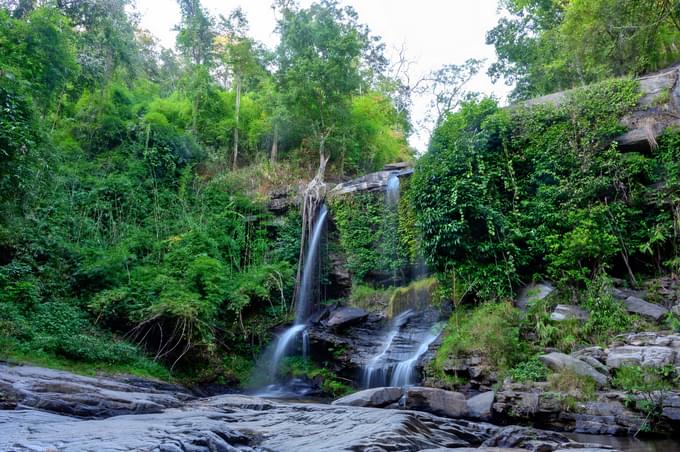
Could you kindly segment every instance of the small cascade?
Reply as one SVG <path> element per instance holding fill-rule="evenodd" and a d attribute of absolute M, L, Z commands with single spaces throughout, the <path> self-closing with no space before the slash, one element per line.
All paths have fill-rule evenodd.
<path fill-rule="evenodd" d="M 282 358 L 286 356 L 290 350 L 288 349 L 292 346 L 292 342 L 299 333 L 303 331 L 306 327 L 304 324 L 296 324 L 285 330 L 277 339 L 271 362 L 271 370 L 273 376 L 278 369 L 279 364 Z"/>
<path fill-rule="evenodd" d="M 307 329 L 304 329 L 302 333 L 302 355 L 303 359 L 305 359 L 309 358 L 310 352 L 309 333 Z"/>
<path fill-rule="evenodd" d="M 320 244 L 328 212 L 327 208 L 324 203 L 319 210 L 316 216 L 311 236 L 305 254 L 304 265 L 301 276 L 301 282 L 296 301 L 296 314 L 294 324 L 283 332 L 275 342 L 273 354 L 271 356 L 270 367 L 271 377 L 274 378 L 280 365 L 281 360 L 291 352 L 299 335 L 301 339 L 301 350 L 304 357 L 309 356 L 309 337 L 305 327 L 313 306 L 314 284 L 319 281 L 318 269 L 319 265 Z"/>
<path fill-rule="evenodd" d="M 386 195 L 385 197 L 387 206 L 392 209 L 396 208 L 399 202 L 400 192 L 400 181 L 399 177 L 395 175 L 391 175 L 388 180 L 386 188 Z"/>
<path fill-rule="evenodd" d="M 396 317 L 391 323 L 390 330 L 385 340 L 382 348 L 367 364 L 364 370 L 362 381 L 362 385 L 366 388 L 384 386 L 387 384 L 389 367 L 385 366 L 386 355 L 391 346 L 400 329 L 412 314 L 412 310 L 408 310 Z"/>
<path fill-rule="evenodd" d="M 418 363 L 441 332 L 441 325 L 431 318 L 431 312 L 416 312 L 409 310 L 395 317 L 386 336 L 382 346 L 364 367 L 362 382 L 364 388 L 387 386 L 405 386 L 415 384 L 418 376 L 416 370 Z"/>
<path fill-rule="evenodd" d="M 416 366 L 419 359 L 428 351 L 429 347 L 437 338 L 440 332 L 440 328 L 434 328 L 436 332 L 431 332 L 427 335 L 413 355 L 413 356 L 397 364 L 392 374 L 391 378 L 390 385 L 399 387 L 411 385 L 415 384 L 416 371 Z"/>
<path fill-rule="evenodd" d="M 399 261 L 398 214 L 398 207 L 400 196 L 400 180 L 397 175 L 393 174 L 389 176 L 387 183 L 384 200 L 385 206 L 384 226 L 385 236 L 383 237 L 382 252 L 387 268 L 384 269 L 389 271 L 390 277 L 388 284 L 393 285 L 399 281 L 399 270 L 397 265 Z"/>

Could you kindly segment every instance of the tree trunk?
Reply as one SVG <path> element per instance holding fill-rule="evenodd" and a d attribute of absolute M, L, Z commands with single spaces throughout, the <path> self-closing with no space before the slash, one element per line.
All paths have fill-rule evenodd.
<path fill-rule="evenodd" d="M 240 75 L 236 74 L 236 89 L 235 112 L 235 128 L 234 132 L 233 155 L 233 159 L 232 170 L 235 170 L 237 167 L 238 149 L 239 133 L 239 116 L 240 112 L 241 90 L 241 80 Z"/>
<path fill-rule="evenodd" d="M 276 123 L 274 126 L 273 134 L 273 138 L 270 157 L 270 161 L 271 163 L 275 163 L 277 159 L 278 149 L 278 126 Z"/>

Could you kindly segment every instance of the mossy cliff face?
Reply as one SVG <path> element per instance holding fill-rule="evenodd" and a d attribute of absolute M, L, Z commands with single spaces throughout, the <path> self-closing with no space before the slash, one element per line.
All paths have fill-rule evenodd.
<path fill-rule="evenodd" d="M 423 310 L 431 306 L 433 301 L 438 284 L 436 278 L 431 277 L 413 282 L 407 286 L 398 288 L 394 290 L 389 300 L 389 303 L 385 311 L 386 315 L 391 318 L 396 316 L 410 309 L 416 311 Z"/>
<path fill-rule="evenodd" d="M 418 245 L 414 211 L 409 194 L 409 176 L 402 176 L 400 180 L 400 196 L 396 206 L 391 206 L 386 203 L 384 190 L 366 191 L 362 189 L 348 193 L 332 194 L 329 200 L 332 220 L 338 229 L 338 250 L 344 257 L 354 285 L 368 282 L 379 285 L 390 284 L 407 281 L 413 278 L 414 268 L 418 262 Z"/>

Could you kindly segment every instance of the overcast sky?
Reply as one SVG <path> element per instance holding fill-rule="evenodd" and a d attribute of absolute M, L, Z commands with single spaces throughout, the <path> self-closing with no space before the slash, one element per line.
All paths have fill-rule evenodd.
<path fill-rule="evenodd" d="M 485 45 L 485 33 L 497 23 L 497 0 L 341 0 L 341 3 L 353 6 L 359 15 L 360 22 L 368 25 L 373 34 L 381 36 L 389 50 L 405 46 L 409 59 L 415 61 L 410 70 L 414 79 L 446 64 L 461 64 L 468 58 L 487 59 L 487 64 L 495 61 L 494 47 Z M 275 17 L 270 0 L 202 0 L 203 5 L 214 15 L 226 15 L 239 5 L 246 12 L 253 37 L 272 48 L 277 44 L 277 37 L 274 32 Z M 174 48 L 175 34 L 172 29 L 180 21 L 180 13 L 176 0 L 137 0 L 137 8 L 142 15 L 142 26 L 156 36 L 164 47 Z M 503 101 L 510 88 L 499 82 L 493 85 L 483 70 L 468 86 L 472 90 L 495 95 Z M 422 99 L 414 105 L 412 115 L 415 122 L 423 117 L 427 102 Z M 422 152 L 426 146 L 427 132 L 411 138 L 411 144 Z M 301 6 L 308 6 L 312 0 L 301 0 Z"/>

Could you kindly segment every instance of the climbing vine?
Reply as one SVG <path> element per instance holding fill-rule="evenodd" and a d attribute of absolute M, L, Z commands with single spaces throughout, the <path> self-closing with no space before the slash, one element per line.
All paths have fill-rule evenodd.
<path fill-rule="evenodd" d="M 386 206 L 383 192 L 354 194 L 331 200 L 331 211 L 339 232 L 340 251 L 346 255 L 348 268 L 355 282 L 361 282 L 369 275 L 393 275 L 402 272 L 409 264 L 414 262 L 417 256 L 416 232 L 413 211 L 408 196 L 408 192 L 403 186 L 397 209 L 391 209 Z"/>
<path fill-rule="evenodd" d="M 557 104 L 544 104 L 502 109 L 491 99 L 468 102 L 457 113 L 449 115 L 433 135 L 430 151 L 419 160 L 412 182 L 412 194 L 417 223 L 430 264 L 439 272 L 456 271 L 463 279 L 475 282 L 474 293 L 484 298 L 503 298 L 511 295 L 516 284 L 534 277 L 548 277 L 565 285 L 582 286 L 604 268 L 617 270 L 634 284 L 634 272 L 650 264 L 650 259 L 635 259 L 648 239 L 640 231 L 655 230 L 660 207 L 649 202 L 654 168 L 673 172 L 674 168 L 647 153 L 644 147 L 623 153 L 611 142 L 625 131 L 619 120 L 635 106 L 640 96 L 637 82 L 630 80 L 612 80 L 567 93 Z M 669 150 L 665 148 L 658 153 L 667 157 Z"/>

